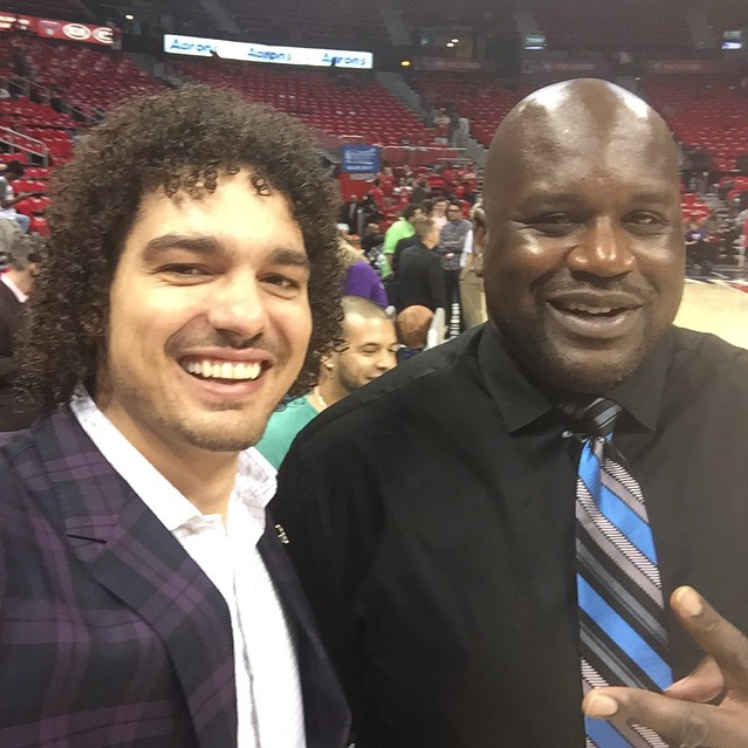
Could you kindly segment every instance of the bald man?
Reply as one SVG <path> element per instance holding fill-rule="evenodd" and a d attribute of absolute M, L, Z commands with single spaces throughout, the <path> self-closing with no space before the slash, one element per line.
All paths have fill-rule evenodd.
<path fill-rule="evenodd" d="M 713 337 L 672 327 L 682 294 L 685 262 L 675 147 L 663 120 L 642 101 L 621 89 L 595 79 L 551 85 L 520 103 L 503 121 L 491 147 L 485 182 L 487 324 L 419 357 L 316 420 L 290 452 L 281 474 L 273 512 L 288 534 L 292 555 L 353 708 L 357 748 L 650 748 L 673 745 L 743 748 L 748 744 L 748 618 L 748 464 L 743 455 L 748 429 L 748 354 Z"/>
<path fill-rule="evenodd" d="M 341 300 L 344 346 L 323 358 L 318 383 L 309 393 L 284 404 L 270 417 L 264 433 L 256 448 L 277 471 L 296 436 L 318 413 L 335 404 L 396 366 L 398 345 L 395 324 L 385 310 L 369 299 L 346 294 Z"/>

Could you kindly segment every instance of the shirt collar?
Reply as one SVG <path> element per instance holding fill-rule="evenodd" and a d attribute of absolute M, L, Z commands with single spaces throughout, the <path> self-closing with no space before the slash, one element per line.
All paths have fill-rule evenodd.
<path fill-rule="evenodd" d="M 0 281 L 4 283 L 10 290 L 14 295 L 19 302 L 23 304 L 27 301 L 28 295 L 21 290 L 10 278 L 7 273 L 0 275 Z"/>
<path fill-rule="evenodd" d="M 549 389 L 545 390 L 528 378 L 507 350 L 497 329 L 489 322 L 485 327 L 479 344 L 478 361 L 488 389 L 511 433 L 515 432 L 529 425 L 555 409 L 558 396 Z M 649 431 L 655 430 L 660 412 L 672 347 L 672 330 L 669 330 L 646 357 L 635 372 L 623 382 L 602 395 L 611 399 L 623 407 L 628 414 Z"/>
<path fill-rule="evenodd" d="M 84 387 L 79 387 L 71 401 L 70 408 L 79 423 L 105 458 L 171 533 L 204 515 L 135 448 L 98 407 Z M 276 481 L 274 469 L 256 449 L 251 448 L 239 453 L 238 469 L 231 502 L 243 504 L 262 510 L 275 493 Z"/>

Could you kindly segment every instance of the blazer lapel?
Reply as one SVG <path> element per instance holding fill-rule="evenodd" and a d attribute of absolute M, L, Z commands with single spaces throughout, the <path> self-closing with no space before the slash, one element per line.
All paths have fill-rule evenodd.
<path fill-rule="evenodd" d="M 278 539 L 272 518 L 268 513 L 266 521 L 266 529 L 257 546 L 277 590 L 285 611 L 296 637 L 297 658 L 304 702 L 307 743 L 307 748 L 335 748 L 347 746 L 350 729 L 350 715 L 342 690 L 319 637 L 309 606 L 289 559 Z"/>
<path fill-rule="evenodd" d="M 56 496 L 60 522 L 73 550 L 98 582 L 145 620 L 162 637 L 184 692 L 201 748 L 230 748 L 236 745 L 237 725 L 232 635 L 229 611 L 224 599 L 205 574 L 130 487 L 102 456 L 69 411 L 65 409 L 37 423 L 34 428 L 37 445 Z"/>

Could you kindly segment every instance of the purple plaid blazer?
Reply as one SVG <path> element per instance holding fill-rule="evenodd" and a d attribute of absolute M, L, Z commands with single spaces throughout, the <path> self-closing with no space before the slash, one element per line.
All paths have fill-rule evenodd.
<path fill-rule="evenodd" d="M 232 635 L 228 606 L 206 575 L 98 451 L 67 408 L 37 422 L 30 431 L 4 435 L 0 447 L 0 747 L 5 748 L 234 748 L 237 728 Z M 321 646 L 303 594 L 270 522 L 258 546 L 279 593 L 296 640 L 309 748 L 340 748 L 348 744 L 349 714 L 334 673 Z"/>

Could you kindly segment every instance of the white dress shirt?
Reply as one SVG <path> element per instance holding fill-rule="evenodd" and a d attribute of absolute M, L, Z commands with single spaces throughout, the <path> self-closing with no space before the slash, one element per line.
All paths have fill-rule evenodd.
<path fill-rule="evenodd" d="M 275 588 L 256 546 L 265 528 L 265 506 L 275 493 L 276 481 L 273 467 L 253 448 L 240 453 L 238 470 L 225 524 L 220 515 L 204 515 L 160 473 L 145 458 L 98 408 L 88 393 L 79 390 L 71 402 L 71 409 L 81 426 L 111 465 L 130 486 L 202 569 L 225 598 L 230 612 L 234 646 L 238 720 L 237 748 L 306 748 L 302 695 L 293 641 Z"/>

